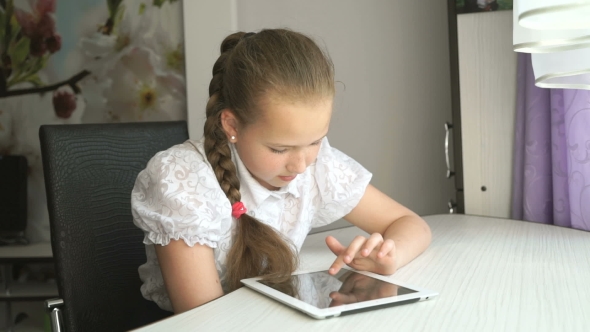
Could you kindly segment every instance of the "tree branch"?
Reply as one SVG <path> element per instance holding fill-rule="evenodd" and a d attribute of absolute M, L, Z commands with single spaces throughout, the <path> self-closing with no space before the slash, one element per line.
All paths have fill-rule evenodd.
<path fill-rule="evenodd" d="M 33 88 L 21 89 L 5 91 L 0 91 L 0 98 L 4 98 L 14 96 L 30 94 L 39 93 L 49 92 L 57 89 L 62 86 L 66 85 L 70 85 L 75 92 L 79 89 L 74 85 L 87 76 L 91 74 L 88 70 L 84 70 L 79 73 L 66 80 L 50 85 L 41 87 Z"/>

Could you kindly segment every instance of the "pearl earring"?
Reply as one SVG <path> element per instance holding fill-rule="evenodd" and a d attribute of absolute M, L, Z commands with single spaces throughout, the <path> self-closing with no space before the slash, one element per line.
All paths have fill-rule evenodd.
<path fill-rule="evenodd" d="M 231 136 L 231 139 L 232 141 L 236 139 L 236 137 L 235 136 Z"/>

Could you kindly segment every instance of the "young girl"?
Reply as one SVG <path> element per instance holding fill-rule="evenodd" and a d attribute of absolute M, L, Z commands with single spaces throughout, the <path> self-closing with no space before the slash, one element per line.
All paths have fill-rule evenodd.
<path fill-rule="evenodd" d="M 240 287 L 240 279 L 264 275 L 269 282 L 281 282 L 297 268 L 297 253 L 310 229 L 344 218 L 368 233 L 369 237 L 358 236 L 347 247 L 331 236 L 326 237 L 326 244 L 336 257 L 328 271 L 335 275 L 344 265 L 381 274 L 392 274 L 426 249 L 431 239 L 430 228 L 421 218 L 369 184 L 371 174 L 354 160 L 329 145 L 327 137 L 334 100 L 334 75 L 332 61 L 310 38 L 290 30 L 276 29 L 250 33 L 233 33 L 222 42 L 220 56 L 214 65 L 210 85 L 203 139 L 187 141 L 155 155 L 138 177 L 132 195 L 133 222 L 145 232 L 147 263 L 139 268 L 142 296 L 155 302 L 163 309 L 179 313 L 208 302 Z"/>

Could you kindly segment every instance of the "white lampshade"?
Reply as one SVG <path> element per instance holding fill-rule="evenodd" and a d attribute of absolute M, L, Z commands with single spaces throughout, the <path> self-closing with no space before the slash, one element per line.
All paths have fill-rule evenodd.
<path fill-rule="evenodd" d="M 514 0 L 513 7 L 513 40 L 514 50 L 518 52 L 532 53 L 531 57 L 535 76 L 535 84 L 540 87 L 590 89 L 590 0 L 583 1 L 561 0 Z"/>
<path fill-rule="evenodd" d="M 590 28 L 590 0 L 516 0 L 513 2 L 518 2 L 518 14 L 520 25 L 526 28 L 541 30 L 566 29 L 577 29 Z"/>
<path fill-rule="evenodd" d="M 539 87 L 548 88 L 590 89 L 590 48 L 582 48 L 573 50 L 548 53 L 537 53 L 531 55 L 533 69 L 535 77 L 535 85 Z"/>
<path fill-rule="evenodd" d="M 518 15 L 515 10 L 513 13 L 513 38 L 514 50 L 518 52 L 533 53 L 543 53 L 567 50 L 586 47 L 590 47 L 590 29 L 560 30 L 538 30 L 522 27 L 518 21 Z"/>

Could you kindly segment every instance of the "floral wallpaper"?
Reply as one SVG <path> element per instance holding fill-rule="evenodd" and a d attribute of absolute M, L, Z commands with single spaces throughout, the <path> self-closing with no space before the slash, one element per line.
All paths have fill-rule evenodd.
<path fill-rule="evenodd" d="M 178 0 L 0 0 L 0 154 L 26 155 L 29 166 L 29 185 L 27 238 L 32 242 L 50 239 L 38 133 L 39 126 L 45 124 L 74 124 L 81 123 L 186 120 L 185 65 L 182 18 L 182 2 Z"/>

